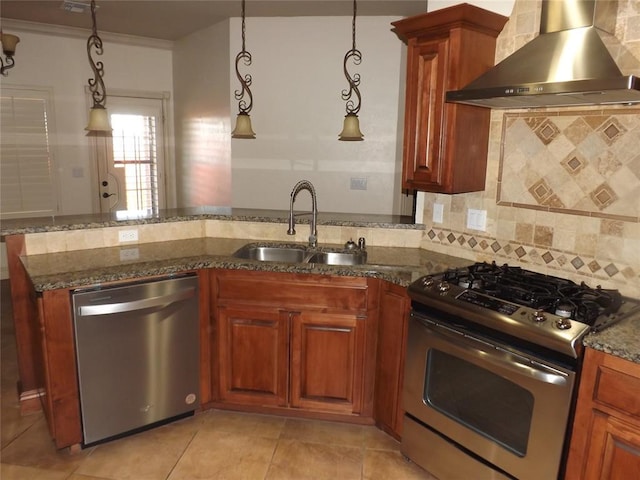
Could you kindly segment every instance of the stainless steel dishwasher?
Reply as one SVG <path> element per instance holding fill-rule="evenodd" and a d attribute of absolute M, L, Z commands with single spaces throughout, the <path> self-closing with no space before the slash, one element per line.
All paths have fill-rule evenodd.
<path fill-rule="evenodd" d="M 147 282 L 74 291 L 72 295 L 74 312 L 75 338 L 83 432 L 83 442 L 85 446 L 191 413 L 199 406 L 199 323 L 198 278 L 192 274 Z"/>

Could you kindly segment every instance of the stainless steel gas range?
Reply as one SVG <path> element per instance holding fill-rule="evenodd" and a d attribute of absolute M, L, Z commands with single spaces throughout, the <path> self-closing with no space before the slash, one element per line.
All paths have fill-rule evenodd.
<path fill-rule="evenodd" d="M 582 338 L 590 331 L 604 328 L 630 315 L 640 314 L 640 302 L 623 297 L 618 291 L 597 288 L 507 265 L 477 263 L 469 266 L 418 279 L 408 289 L 412 304 L 408 338 L 403 397 L 405 413 L 403 429 L 402 450 L 405 455 L 442 480 L 492 479 L 547 480 L 561 478 L 582 353 Z"/>

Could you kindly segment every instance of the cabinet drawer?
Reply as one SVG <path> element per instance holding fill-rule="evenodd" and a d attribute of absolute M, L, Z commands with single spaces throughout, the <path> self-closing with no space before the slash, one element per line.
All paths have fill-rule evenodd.
<path fill-rule="evenodd" d="M 594 401 L 634 416 L 640 419 L 640 376 L 630 375 L 604 365 L 601 365 L 598 370 L 594 395 Z"/>
<path fill-rule="evenodd" d="M 228 302 L 241 302 L 249 304 L 279 307 L 286 304 L 288 308 L 319 308 L 324 309 L 358 311 L 366 312 L 367 304 L 367 278 L 265 272 L 223 271 L 215 274 L 215 288 L 217 301 L 221 304 Z"/>

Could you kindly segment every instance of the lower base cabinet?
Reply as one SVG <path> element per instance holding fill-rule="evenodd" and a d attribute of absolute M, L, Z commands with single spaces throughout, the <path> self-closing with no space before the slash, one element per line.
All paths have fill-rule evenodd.
<path fill-rule="evenodd" d="M 401 437 L 404 411 L 402 404 L 402 392 L 405 354 L 410 302 L 406 287 L 384 282 L 380 290 L 379 315 L 376 370 L 375 402 L 374 413 L 377 425 L 386 432 L 398 439 Z"/>
<path fill-rule="evenodd" d="M 378 281 L 355 277 L 339 277 L 265 272 L 225 271 L 213 271 L 211 281 L 216 352 L 214 363 L 219 368 L 218 383 L 213 389 L 222 403 L 261 407 L 276 407 L 339 414 L 372 416 L 376 314 L 369 318 L 368 311 L 376 308 Z"/>
<path fill-rule="evenodd" d="M 584 363 L 566 471 L 565 480 L 626 480 L 637 478 L 640 471 L 640 365 L 587 347 Z"/>

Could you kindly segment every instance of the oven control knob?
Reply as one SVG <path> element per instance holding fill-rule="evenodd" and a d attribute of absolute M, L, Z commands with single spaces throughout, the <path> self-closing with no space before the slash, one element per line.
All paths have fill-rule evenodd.
<path fill-rule="evenodd" d="M 424 278 L 423 276 L 422 283 L 423 287 L 428 288 L 432 287 L 434 284 L 435 283 L 433 277 L 429 276 L 425 276 Z"/>
<path fill-rule="evenodd" d="M 443 281 L 438 284 L 437 288 L 440 293 L 447 293 L 450 289 L 450 284 L 444 281 Z"/>
<path fill-rule="evenodd" d="M 567 318 L 559 318 L 555 323 L 557 328 L 561 329 L 562 330 L 570 329 L 572 325 L 571 326 L 571 321 Z"/>
<path fill-rule="evenodd" d="M 532 320 L 538 323 L 541 323 L 547 320 L 546 316 L 543 311 L 539 310 L 535 310 L 531 315 Z"/>

